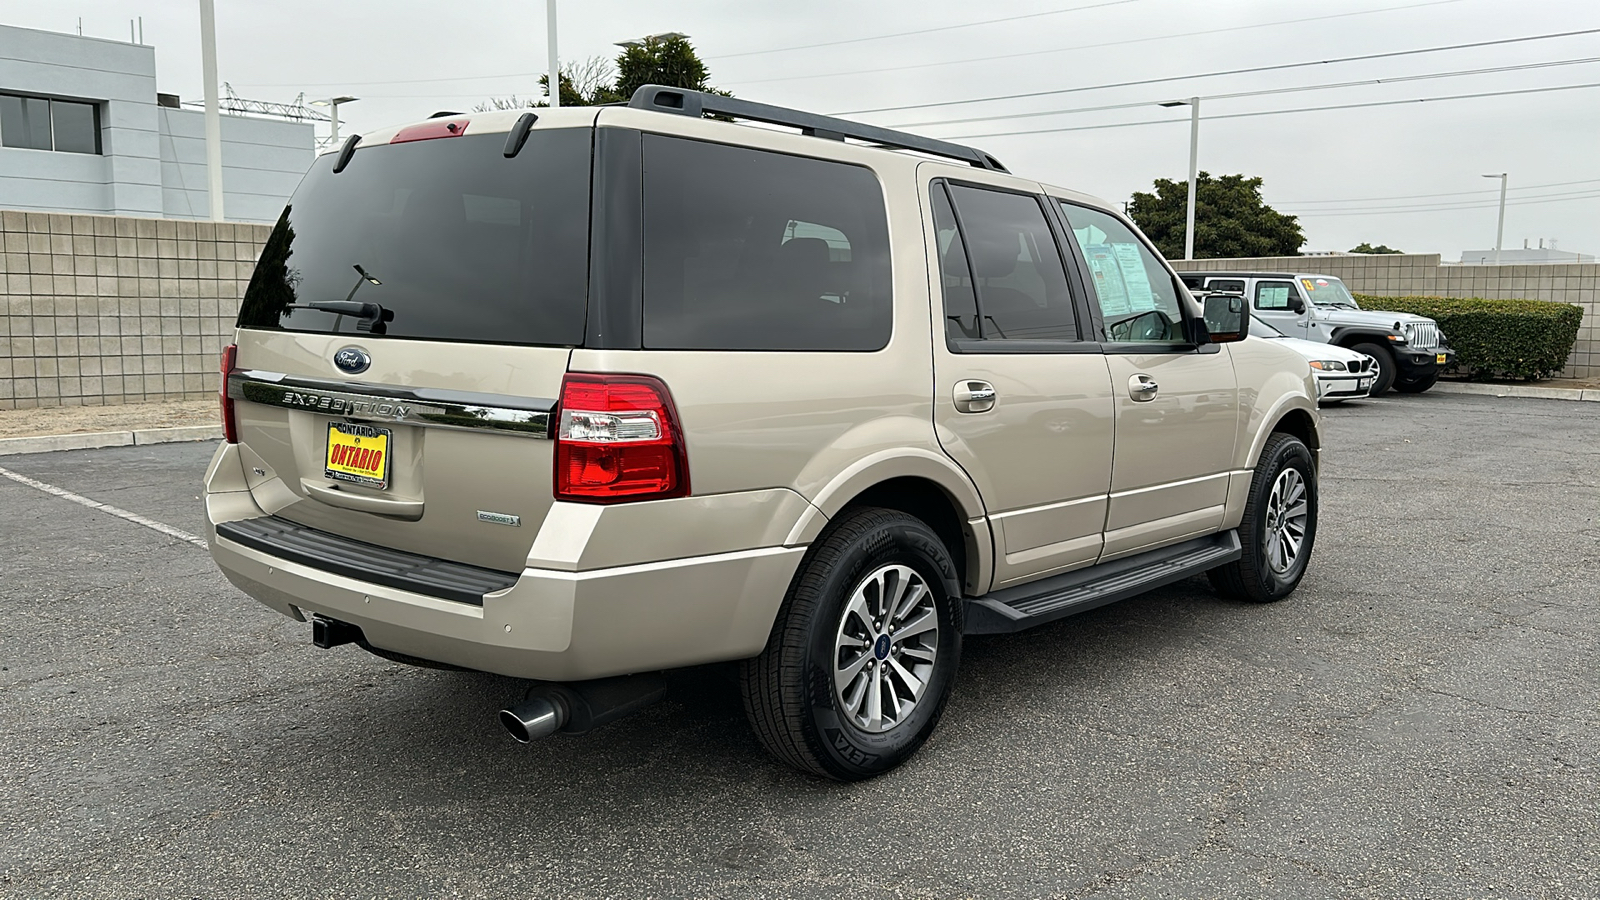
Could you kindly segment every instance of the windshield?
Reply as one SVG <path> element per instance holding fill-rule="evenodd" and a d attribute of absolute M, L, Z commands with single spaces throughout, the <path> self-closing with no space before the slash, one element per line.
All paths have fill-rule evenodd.
<path fill-rule="evenodd" d="M 1249 325 L 1249 336 L 1267 338 L 1283 338 L 1288 336 L 1271 325 L 1251 314 Z"/>
<path fill-rule="evenodd" d="M 591 128 L 534 131 L 517 157 L 504 157 L 505 134 L 468 135 L 359 149 L 342 173 L 333 174 L 334 153 L 316 160 L 267 240 L 240 308 L 240 328 L 339 333 L 366 331 L 391 337 L 492 343 L 572 346 L 582 344 L 586 314 Z"/>
<path fill-rule="evenodd" d="M 1338 278 L 1323 276 L 1302 276 L 1299 280 L 1310 302 L 1319 306 L 1340 306 L 1358 309 L 1360 308 L 1351 294 Z"/>

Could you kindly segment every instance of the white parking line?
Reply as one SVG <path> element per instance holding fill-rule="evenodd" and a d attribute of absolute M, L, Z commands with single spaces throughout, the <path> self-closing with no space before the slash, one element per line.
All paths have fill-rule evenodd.
<path fill-rule="evenodd" d="M 204 549 L 209 546 L 204 539 L 181 530 L 126 510 L 100 502 L 0 467 L 0 476 L 80 505 L 118 517 Z"/>

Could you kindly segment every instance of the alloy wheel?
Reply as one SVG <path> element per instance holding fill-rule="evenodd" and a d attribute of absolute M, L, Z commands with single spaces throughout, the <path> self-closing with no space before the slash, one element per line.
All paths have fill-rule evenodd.
<path fill-rule="evenodd" d="M 889 564 L 875 569 L 857 585 L 846 605 L 836 633 L 833 660 L 834 691 L 840 712 L 859 729 L 872 733 L 882 733 L 905 721 L 918 705 L 933 674 L 938 653 L 938 611 L 933 593 L 919 572 L 905 565 Z"/>

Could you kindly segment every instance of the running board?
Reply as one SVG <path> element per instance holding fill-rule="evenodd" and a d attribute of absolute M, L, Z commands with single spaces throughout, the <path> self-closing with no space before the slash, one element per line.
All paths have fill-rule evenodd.
<path fill-rule="evenodd" d="M 1016 632 L 1137 595 L 1239 559 L 1242 549 L 1236 529 L 1223 532 L 999 591 L 966 601 L 964 634 L 995 634 Z"/>

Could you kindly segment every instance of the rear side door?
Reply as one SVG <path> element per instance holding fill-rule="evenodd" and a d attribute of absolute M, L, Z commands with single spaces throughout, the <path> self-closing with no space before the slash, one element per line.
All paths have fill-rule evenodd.
<path fill-rule="evenodd" d="M 1116 436 L 1102 562 L 1219 529 L 1222 522 L 1239 414 L 1238 390 L 1227 345 L 1193 343 L 1186 335 L 1182 285 L 1133 227 L 1106 211 L 1063 200 L 1057 206 L 1068 225 L 1079 264 L 1087 270 L 1115 404 Z"/>
<path fill-rule="evenodd" d="M 923 182 L 934 305 L 935 426 L 942 447 L 967 471 L 979 489 L 993 525 L 996 563 L 993 589 L 1093 563 L 1100 555 L 1110 475 L 1114 408 L 1106 362 L 1096 342 L 1083 340 L 1089 325 L 1082 283 L 1064 264 L 1063 238 L 1042 197 L 1006 178 L 985 184 L 964 179 Z"/>
<path fill-rule="evenodd" d="M 316 161 L 270 236 L 242 302 L 234 367 L 228 378 L 248 485 L 262 510 L 297 524 L 376 545 L 503 571 L 523 570 L 537 528 L 553 502 L 550 416 L 573 346 L 585 342 L 593 127 L 544 127 L 553 122 L 583 122 L 575 112 L 543 116 L 515 158 L 504 155 L 505 134 L 434 128 L 441 137 L 361 147 L 338 173 L 331 154 Z"/>

